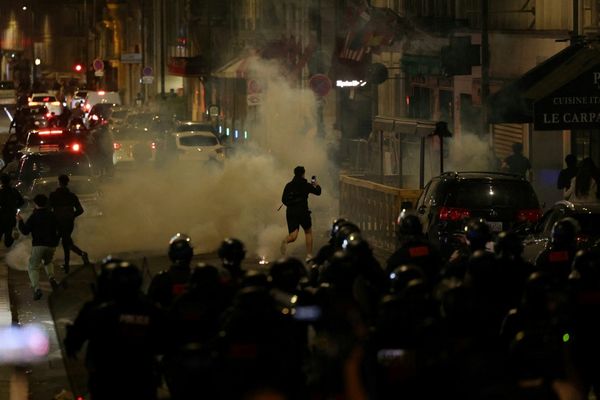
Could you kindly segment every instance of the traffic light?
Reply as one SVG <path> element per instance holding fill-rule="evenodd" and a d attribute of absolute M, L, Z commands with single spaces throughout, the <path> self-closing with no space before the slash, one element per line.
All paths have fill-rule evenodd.
<path fill-rule="evenodd" d="M 83 72 L 83 68 L 84 69 L 82 64 L 78 63 L 76 63 L 73 67 L 74 71 L 79 72 Z"/>

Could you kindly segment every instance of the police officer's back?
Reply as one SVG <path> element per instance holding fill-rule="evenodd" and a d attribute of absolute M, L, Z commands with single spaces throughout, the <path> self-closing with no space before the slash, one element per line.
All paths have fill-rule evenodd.
<path fill-rule="evenodd" d="M 388 258 L 386 269 L 388 273 L 400 266 L 406 264 L 413 264 L 418 266 L 425 272 L 429 284 L 433 285 L 438 279 L 440 273 L 441 261 L 439 254 L 422 232 L 422 226 L 417 216 L 403 212 L 400 216 L 397 226 L 398 249 Z"/>
<path fill-rule="evenodd" d="M 89 389 L 93 399 L 155 399 L 157 385 L 155 356 L 161 352 L 160 348 L 163 340 L 162 329 L 164 325 L 163 316 L 155 305 L 142 295 L 140 289 L 142 279 L 140 271 L 133 265 L 126 262 L 114 263 L 112 274 L 114 300 L 100 304 L 91 311 L 90 317 L 83 320 L 84 326 L 74 326 L 70 333 L 77 338 L 66 336 L 67 354 L 75 355 L 83 342 L 88 341 L 86 363 L 89 373 Z"/>
<path fill-rule="evenodd" d="M 568 277 L 571 271 L 571 266 L 575 256 L 576 250 L 576 235 L 578 231 L 578 225 L 577 221 L 571 218 L 565 218 L 556 222 L 552 228 L 550 244 L 539 253 L 535 261 L 535 266 L 537 270 L 546 272 L 550 274 L 561 284 L 566 285 Z"/>
<path fill-rule="evenodd" d="M 164 308 L 168 309 L 176 297 L 186 292 L 191 272 L 190 265 L 193 255 L 193 249 L 190 237 L 184 234 L 179 233 L 172 237 L 170 241 L 168 254 L 172 264 L 170 268 L 161 272 L 152 279 L 147 292 L 149 298 Z"/>

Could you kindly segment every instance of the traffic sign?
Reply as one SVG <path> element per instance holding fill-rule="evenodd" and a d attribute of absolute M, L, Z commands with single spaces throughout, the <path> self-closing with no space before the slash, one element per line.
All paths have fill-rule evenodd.
<path fill-rule="evenodd" d="M 104 70 L 96 70 L 94 73 L 95 76 L 98 77 L 103 77 L 104 75 Z"/>
<path fill-rule="evenodd" d="M 257 106 L 261 104 L 262 102 L 261 95 L 259 94 L 250 94 L 252 95 L 247 95 L 247 105 L 250 106 Z"/>
<path fill-rule="evenodd" d="M 95 59 L 93 62 L 93 67 L 95 71 L 103 71 L 104 69 L 104 64 L 103 60 L 99 59 Z"/>
<path fill-rule="evenodd" d="M 310 78 L 309 82 L 309 86 L 317 96 L 324 97 L 331 91 L 332 87 L 332 83 L 328 76 L 321 74 L 315 74 Z"/>
<path fill-rule="evenodd" d="M 152 76 L 153 74 L 153 68 L 149 66 L 147 66 L 143 68 L 142 72 L 142 76 Z"/>
<path fill-rule="evenodd" d="M 262 89 L 260 83 L 256 80 L 252 79 L 248 81 L 247 88 L 247 94 L 249 95 L 259 93 L 263 92 L 262 91 Z"/>
<path fill-rule="evenodd" d="M 154 76 L 143 76 L 141 80 L 141 83 L 144 84 L 152 84 L 154 81 Z"/>

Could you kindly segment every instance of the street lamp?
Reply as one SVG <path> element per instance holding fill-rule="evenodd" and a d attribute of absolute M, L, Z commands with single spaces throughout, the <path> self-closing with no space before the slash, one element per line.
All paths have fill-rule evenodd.
<path fill-rule="evenodd" d="M 35 58 L 35 63 L 34 61 L 35 66 L 39 66 L 41 63 L 41 59 L 39 58 Z"/>

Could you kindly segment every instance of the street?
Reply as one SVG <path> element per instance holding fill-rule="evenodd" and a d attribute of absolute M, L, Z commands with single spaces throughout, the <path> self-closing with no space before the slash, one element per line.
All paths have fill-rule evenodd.
<path fill-rule="evenodd" d="M 62 247 L 58 247 L 55 256 L 55 273 L 62 286 L 58 292 L 53 293 L 43 271 L 41 273 L 41 287 L 44 294 L 40 301 L 33 301 L 26 267 L 30 238 L 23 237 L 13 245 L 9 255 L 3 248 L 0 254 L 4 268 L 9 268 L 9 287 L 14 316 L 20 325 L 31 324 L 40 324 L 50 339 L 50 348 L 48 356 L 44 362 L 23 367 L 29 382 L 30 400 L 47 399 L 49 394 L 55 395 L 64 390 L 70 390 L 70 385 L 84 389 L 86 374 L 82 362 L 85 352 L 80 353 L 79 361 L 68 361 L 66 365 L 70 369 L 71 381 L 69 381 L 56 332 L 64 333 L 66 323 L 73 320 L 83 303 L 92 297 L 91 285 L 94 281 L 93 268 L 82 266 L 80 258 L 72 254 L 72 264 L 70 276 L 66 277 L 60 268 L 62 257 Z M 123 239 L 127 236 L 111 231 L 112 235 L 103 237 L 102 232 L 106 229 L 105 224 L 115 222 L 109 216 L 98 218 L 81 218 L 77 223 L 77 228 L 74 239 L 83 249 L 90 250 L 90 260 L 98 262 L 108 255 L 128 260 L 144 270 L 144 290 L 152 276 L 169 267 L 169 261 L 166 255 L 169 238 L 176 232 L 162 231 L 163 243 L 157 247 L 152 248 L 151 241 L 146 242 L 148 247 L 139 247 L 144 241 L 133 240 L 125 246 L 116 239 L 114 234 Z M 141 173 L 135 166 L 121 166 L 117 170 L 113 179 L 101 183 L 102 191 L 107 194 L 114 185 L 118 186 Z M 315 249 L 326 243 L 329 221 L 324 215 L 322 221 L 318 215 L 315 219 Z M 245 269 L 268 270 L 268 264 L 258 263 L 264 255 L 249 253 L 243 265 Z M 199 262 L 220 265 L 214 247 L 211 251 L 198 254 L 194 259 L 192 264 Z M 290 247 L 289 255 L 304 259 L 304 238 L 301 233 L 296 244 Z M 280 247 L 277 241 L 272 244 L 271 254 Z M 120 207 L 126 207 L 133 203 L 119 202 Z M 108 251 L 111 242 L 118 251 Z M 286 230 L 281 230 L 276 237 L 283 237 Z M 122 210 L 123 215 L 135 210 Z M 286 218 L 282 212 L 279 217 Z"/>

